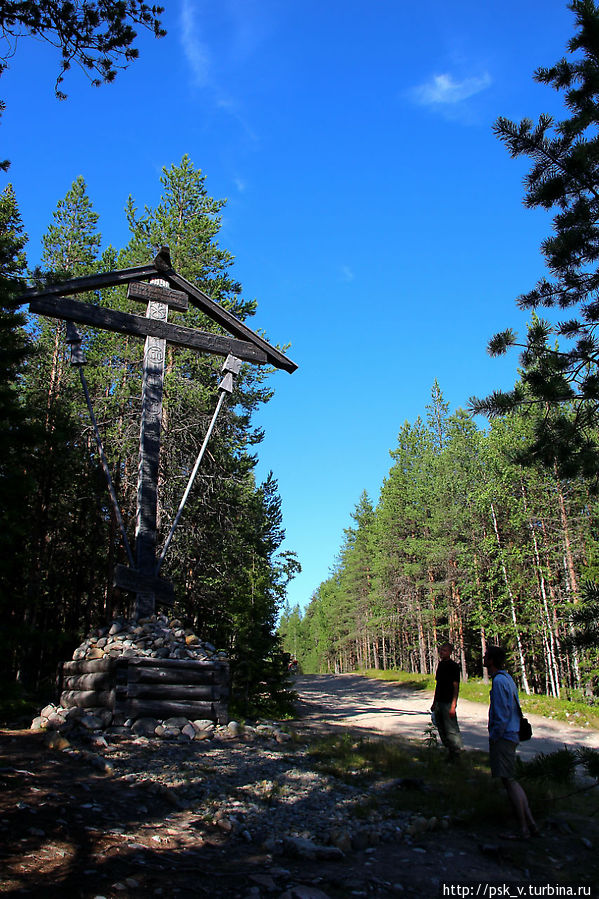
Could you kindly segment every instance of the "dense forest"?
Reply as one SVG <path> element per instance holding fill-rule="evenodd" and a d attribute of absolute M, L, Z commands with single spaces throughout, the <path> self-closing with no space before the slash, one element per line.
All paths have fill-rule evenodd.
<path fill-rule="evenodd" d="M 364 492 L 356 506 L 330 577 L 319 586 L 303 614 L 299 607 L 285 609 L 280 625 L 286 649 L 297 657 L 306 672 L 390 668 L 425 673 L 435 670 L 437 645 L 447 638 L 455 644 L 464 675 L 482 675 L 482 657 L 486 643 L 505 645 L 510 649 L 515 673 L 524 690 L 566 696 L 594 688 L 598 651 L 572 646 L 572 634 L 579 631 L 576 613 L 592 602 L 582 587 L 599 576 L 599 503 L 591 483 L 581 476 L 562 478 L 558 470 L 524 465 L 517 458 L 522 447 L 529 445 L 534 428 L 530 415 L 514 412 L 482 430 L 464 409 L 451 414 L 436 381 L 425 418 L 403 424 L 376 506 Z"/>
<path fill-rule="evenodd" d="M 27 285 L 148 263 L 161 245 L 169 245 L 174 268 L 242 321 L 255 314 L 256 301 L 243 299 L 241 286 L 232 275 L 233 257 L 217 243 L 224 202 L 208 196 L 203 173 L 187 157 L 163 172 L 159 203 L 140 211 L 131 197 L 125 209 L 131 237 L 123 248 L 103 247 L 97 217 L 81 176 L 58 204 L 44 236 L 39 269 L 29 272 L 25 253 L 27 242 L 13 189 L 9 185 L 0 196 L 0 331 L 2 370 L 0 381 L 0 616 L 0 676 L 4 684 L 17 681 L 30 689 L 51 689 L 58 662 L 69 657 L 89 629 L 119 614 L 128 615 L 130 598 L 111 585 L 115 563 L 126 562 L 117 521 L 110 501 L 79 376 L 70 365 L 63 322 L 25 314 L 18 300 Z M 276 632 L 276 620 L 288 580 L 299 567 L 292 553 L 280 553 L 283 535 L 278 487 L 271 474 L 262 484 L 255 480 L 256 448 L 263 435 L 252 423 L 253 412 L 272 397 L 267 370 L 244 364 L 233 395 L 222 411 L 162 572 L 175 583 L 176 607 L 170 612 L 231 657 L 235 693 L 248 703 L 280 688 L 284 666 Z M 131 536 L 135 518 L 143 340 L 82 327 L 86 378 L 124 518 Z M 168 345 L 159 482 L 159 547 L 165 539 L 216 404 L 222 359 Z M 133 311 L 124 288 L 111 288 L 81 297 L 88 302 Z M 212 332 L 219 328 L 198 310 L 185 312 L 185 325 Z"/>

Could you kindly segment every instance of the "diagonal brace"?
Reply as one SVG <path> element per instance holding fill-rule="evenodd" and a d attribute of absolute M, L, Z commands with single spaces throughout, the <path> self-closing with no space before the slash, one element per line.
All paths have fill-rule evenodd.
<path fill-rule="evenodd" d="M 104 451 L 101 437 L 90 396 L 86 379 L 83 370 L 84 359 L 81 344 L 81 338 L 75 326 L 70 321 L 67 325 L 67 341 L 71 347 L 71 365 L 78 368 L 81 381 L 92 424 L 102 466 L 105 476 L 116 519 L 120 529 L 130 566 L 135 567 L 132 551 L 128 540 L 124 523 L 118 502 L 106 456 Z"/>
<path fill-rule="evenodd" d="M 179 522 L 200 465 L 227 393 L 233 393 L 233 376 L 239 373 L 241 366 L 241 360 L 229 354 L 222 367 L 223 378 L 219 386 L 219 398 L 208 429 L 197 457 L 175 517 L 163 548 L 158 559 L 154 575 L 158 575 L 175 531 Z"/>

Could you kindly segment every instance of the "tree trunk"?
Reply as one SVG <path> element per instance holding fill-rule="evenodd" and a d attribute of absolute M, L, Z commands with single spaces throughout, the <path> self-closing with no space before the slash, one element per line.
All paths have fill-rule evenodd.
<path fill-rule="evenodd" d="M 526 492 L 523 482 L 521 480 L 521 490 L 524 507 L 532 539 L 534 552 L 536 573 L 542 607 L 542 619 L 544 635 L 544 640 L 546 644 L 546 667 L 550 682 L 552 695 L 559 698 L 560 694 L 559 685 L 559 677 L 557 669 L 555 640 L 549 613 L 546 585 L 544 572 L 542 567 L 537 537 L 533 524 L 528 513 L 528 508 Z"/>
<path fill-rule="evenodd" d="M 481 600 L 482 590 L 482 585 L 480 579 L 478 557 L 475 552 L 473 558 L 474 565 L 475 581 L 477 588 L 477 606 L 479 614 L 479 630 L 481 646 L 481 659 L 486 655 L 487 643 L 485 629 L 483 622 L 482 604 Z M 489 681 L 488 669 L 482 665 L 483 677 L 483 682 L 487 685 Z"/>
<path fill-rule="evenodd" d="M 417 616 L 418 638 L 420 665 L 420 673 L 428 674 L 428 670 L 426 656 L 426 649 L 420 602 L 416 598 Z"/>
<path fill-rule="evenodd" d="M 527 695 L 531 694 L 526 673 L 525 663 L 519 631 L 516 613 L 515 599 L 509 582 L 503 549 L 500 538 L 496 515 L 493 502 L 489 508 L 491 508 L 492 517 L 501 563 L 504 581 L 510 602 L 510 607 L 518 653 L 523 688 Z"/>
<path fill-rule="evenodd" d="M 467 682 L 468 676 L 466 662 L 464 639 L 464 630 L 462 612 L 462 604 L 457 579 L 457 565 L 455 560 L 451 560 L 449 566 L 453 571 L 453 576 L 451 580 L 451 593 L 454 604 L 456 640 L 459 652 L 462 675 L 462 680 Z"/>

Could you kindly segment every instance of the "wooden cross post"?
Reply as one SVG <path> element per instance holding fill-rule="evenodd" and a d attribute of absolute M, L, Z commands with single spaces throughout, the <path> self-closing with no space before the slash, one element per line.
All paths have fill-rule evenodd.
<path fill-rule="evenodd" d="M 156 562 L 159 460 L 166 347 L 166 339 L 148 335 L 145 341 L 143 364 L 142 399 L 135 538 L 136 560 L 137 571 L 143 576 L 154 577 Z M 147 617 L 155 611 L 155 593 L 150 590 L 136 593 L 134 617 Z M 168 317 L 168 304 L 157 299 L 148 300 L 146 317 L 155 321 L 166 322 Z M 157 278 L 149 283 L 156 288 L 168 288 L 168 282 Z"/>
<path fill-rule="evenodd" d="M 135 568 L 125 532 L 82 371 L 83 358 L 80 352 L 75 362 L 79 367 L 113 503 L 122 531 L 130 566 L 117 565 L 114 574 L 114 585 L 136 595 L 134 616 L 143 617 L 153 614 L 157 600 L 166 606 L 174 604 L 174 590 L 171 581 L 159 577 L 159 571 L 226 391 L 231 393 L 233 375 L 239 371 L 240 360 L 256 364 L 270 363 L 291 373 L 297 368 L 296 364 L 212 300 L 197 287 L 173 271 L 168 247 L 162 247 L 152 264 L 69 280 L 40 289 L 32 288 L 20 299 L 28 302 L 31 312 L 106 330 L 145 338 L 135 540 Z M 173 345 L 227 357 L 223 369 L 226 373 L 219 387 L 221 393 L 216 411 L 174 523 L 160 558 L 156 560 L 158 504 L 158 488 L 164 376 L 167 341 Z M 128 283 L 128 298 L 147 304 L 145 317 L 90 303 L 82 303 L 65 294 L 85 293 Z M 168 307 L 185 313 L 190 302 L 233 336 L 226 336 L 168 323 Z M 79 337 L 72 334 L 71 344 L 81 344 Z"/>

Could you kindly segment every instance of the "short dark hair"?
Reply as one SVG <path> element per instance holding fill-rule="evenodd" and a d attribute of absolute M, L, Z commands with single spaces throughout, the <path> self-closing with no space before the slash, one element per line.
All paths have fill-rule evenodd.
<path fill-rule="evenodd" d="M 454 648 L 453 644 L 448 641 L 446 641 L 441 644 L 439 648 L 445 648 L 445 647 L 449 648 L 450 652 L 453 652 Z"/>
<path fill-rule="evenodd" d="M 497 669 L 501 669 L 505 668 L 507 653 L 503 647 L 497 646 L 487 646 L 485 654 L 492 662 Z"/>

